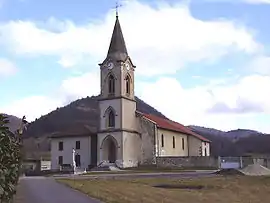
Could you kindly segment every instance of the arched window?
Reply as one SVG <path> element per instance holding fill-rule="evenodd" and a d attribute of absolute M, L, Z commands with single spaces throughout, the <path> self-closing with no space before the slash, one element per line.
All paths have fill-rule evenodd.
<path fill-rule="evenodd" d="M 127 75 L 125 79 L 126 87 L 126 94 L 128 94 L 129 96 L 130 92 L 130 83 L 131 81 L 129 76 Z"/>
<path fill-rule="evenodd" d="M 184 151 L 185 147 L 185 141 L 183 137 L 182 139 L 182 148 Z"/>
<path fill-rule="evenodd" d="M 113 75 L 110 75 L 108 79 L 108 86 L 109 94 L 114 94 L 115 92 L 115 79 Z"/>
<path fill-rule="evenodd" d="M 161 147 L 164 147 L 164 137 L 162 133 L 161 138 Z"/>
<path fill-rule="evenodd" d="M 110 110 L 108 116 L 108 127 L 115 127 L 115 115 L 113 111 L 114 110 Z"/>
<path fill-rule="evenodd" d="M 173 148 L 175 148 L 175 137 L 173 135 Z"/>

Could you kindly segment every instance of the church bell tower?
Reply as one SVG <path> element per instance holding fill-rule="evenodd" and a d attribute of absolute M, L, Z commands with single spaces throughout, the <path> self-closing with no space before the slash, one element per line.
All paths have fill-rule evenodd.
<path fill-rule="evenodd" d="M 100 64 L 101 76 L 101 95 L 103 99 L 114 99 L 119 97 L 131 100 L 134 100 L 134 73 L 135 67 L 132 62 L 128 54 L 126 46 L 118 17 L 117 16 L 109 48 L 106 59 Z"/>
<path fill-rule="evenodd" d="M 100 86 L 101 92 L 99 102 L 100 118 L 98 135 L 98 162 L 116 163 L 117 162 L 123 165 L 128 165 L 126 161 L 134 163 L 135 155 L 128 149 L 133 136 L 138 136 L 136 129 L 137 129 L 135 112 L 136 110 L 136 103 L 134 95 L 134 72 L 135 68 L 128 53 L 123 35 L 118 16 L 117 15 L 107 55 L 104 61 L 100 65 Z"/>

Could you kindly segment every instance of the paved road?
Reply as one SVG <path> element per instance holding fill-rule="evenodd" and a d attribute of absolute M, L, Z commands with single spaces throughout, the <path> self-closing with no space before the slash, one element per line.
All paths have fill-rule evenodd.
<path fill-rule="evenodd" d="M 39 177 L 24 177 L 20 179 L 21 193 L 24 197 L 23 198 L 24 202 L 21 203 L 101 203 L 100 201 L 92 199 L 86 195 L 54 181 L 55 180 L 51 178 Z"/>

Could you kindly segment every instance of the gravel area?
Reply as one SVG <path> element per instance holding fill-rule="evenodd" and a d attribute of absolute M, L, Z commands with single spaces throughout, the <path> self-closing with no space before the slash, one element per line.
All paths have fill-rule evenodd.
<path fill-rule="evenodd" d="M 270 176 L 270 169 L 267 168 L 258 164 L 251 164 L 253 165 L 249 165 L 240 171 L 242 172 L 246 175 L 253 176 Z"/>

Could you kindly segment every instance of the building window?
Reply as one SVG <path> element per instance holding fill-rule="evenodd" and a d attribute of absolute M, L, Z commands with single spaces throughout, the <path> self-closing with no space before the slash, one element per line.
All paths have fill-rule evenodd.
<path fill-rule="evenodd" d="M 182 139 L 182 148 L 184 151 L 185 147 L 185 141 L 183 137 Z"/>
<path fill-rule="evenodd" d="M 76 149 L 80 149 L 80 141 L 76 141 L 76 147 L 75 145 Z"/>
<path fill-rule="evenodd" d="M 76 167 L 80 167 L 81 165 L 81 158 L 79 154 L 77 154 L 76 153 L 75 158 Z"/>
<path fill-rule="evenodd" d="M 58 147 L 59 151 L 63 151 L 63 142 L 62 141 L 58 143 Z"/>
<path fill-rule="evenodd" d="M 110 75 L 109 77 L 108 84 L 109 94 L 114 94 L 115 92 L 115 79 L 113 75 Z"/>
<path fill-rule="evenodd" d="M 173 135 L 173 148 L 175 148 L 175 137 Z"/>
<path fill-rule="evenodd" d="M 207 156 L 207 148 L 205 146 L 205 156 Z"/>
<path fill-rule="evenodd" d="M 108 127 L 115 127 L 115 115 L 113 110 L 110 110 L 108 116 Z"/>
<path fill-rule="evenodd" d="M 164 147 L 164 137 L 162 133 L 161 138 L 161 147 Z"/>
<path fill-rule="evenodd" d="M 129 76 L 127 75 L 125 79 L 126 87 L 126 94 L 129 95 L 130 93 L 130 81 L 131 81 Z"/>
<path fill-rule="evenodd" d="M 59 166 L 63 165 L 63 156 L 59 156 L 58 159 L 58 165 L 61 165 Z"/>

